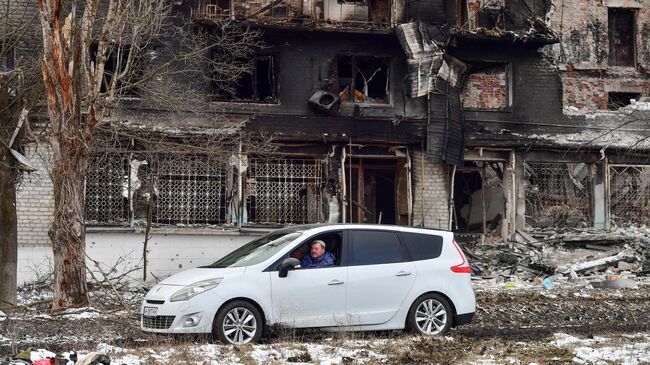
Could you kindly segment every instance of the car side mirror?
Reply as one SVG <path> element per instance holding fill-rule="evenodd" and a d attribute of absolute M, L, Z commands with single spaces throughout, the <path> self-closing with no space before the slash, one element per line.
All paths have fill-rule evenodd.
<path fill-rule="evenodd" d="M 287 277 L 289 271 L 295 270 L 295 269 L 300 267 L 300 262 L 297 258 L 290 257 L 281 262 L 281 263 L 279 267 L 279 277 L 282 278 Z"/>

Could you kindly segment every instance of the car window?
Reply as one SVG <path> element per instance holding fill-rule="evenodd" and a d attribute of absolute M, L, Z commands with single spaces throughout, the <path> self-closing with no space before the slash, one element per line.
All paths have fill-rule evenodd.
<path fill-rule="evenodd" d="M 254 265 L 262 262 L 274 255 L 291 242 L 302 235 L 302 232 L 297 232 L 291 233 L 284 232 L 280 233 L 274 233 L 268 234 L 248 243 L 240 248 L 232 252 L 216 262 L 207 267 L 211 268 L 240 267 Z"/>
<path fill-rule="evenodd" d="M 367 265 L 393 263 L 408 261 L 408 254 L 400 242 L 396 232 L 359 230 L 350 232 L 351 244 L 348 265 L 352 266 L 359 265 Z"/>
<path fill-rule="evenodd" d="M 442 236 L 407 232 L 402 232 L 401 234 L 405 244 L 413 260 L 425 260 L 435 258 L 440 256 L 442 250 L 443 240 Z"/>

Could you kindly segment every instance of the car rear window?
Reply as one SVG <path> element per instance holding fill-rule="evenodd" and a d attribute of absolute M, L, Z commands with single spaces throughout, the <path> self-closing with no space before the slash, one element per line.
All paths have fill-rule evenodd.
<path fill-rule="evenodd" d="M 442 236 L 407 232 L 401 232 L 402 237 L 413 260 L 425 260 L 435 258 L 440 256 L 442 250 L 443 240 Z"/>
<path fill-rule="evenodd" d="M 408 254 L 399 239 L 396 232 L 369 231 L 361 230 L 359 231 L 350 231 L 351 243 L 350 256 L 347 264 L 351 266 L 394 263 L 408 261 Z"/>

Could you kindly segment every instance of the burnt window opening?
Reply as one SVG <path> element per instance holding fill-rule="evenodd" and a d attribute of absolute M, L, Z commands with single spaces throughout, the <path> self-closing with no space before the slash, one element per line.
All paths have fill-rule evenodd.
<path fill-rule="evenodd" d="M 6 72 L 14 69 L 15 65 L 15 48 L 4 48 L 0 50 L 0 72 Z"/>
<path fill-rule="evenodd" d="M 616 92 L 608 92 L 608 110 L 617 110 L 621 108 L 631 104 L 631 99 L 638 100 L 641 94 L 637 93 Z"/>
<path fill-rule="evenodd" d="M 274 6 L 265 14 L 268 16 L 278 18 L 288 18 L 290 14 L 290 9 L 288 4 L 280 4 L 275 6 Z"/>
<path fill-rule="evenodd" d="M 343 103 L 370 103 L 385 104 L 390 103 L 390 58 L 366 56 L 342 56 L 338 58 L 338 75 L 339 95 Z"/>
<path fill-rule="evenodd" d="M 129 46 L 109 47 L 108 55 L 104 67 L 104 71 L 100 88 L 100 93 L 105 93 L 111 91 L 113 81 L 114 77 L 118 77 L 114 87 L 115 92 L 121 96 L 130 97 L 140 97 L 140 93 L 137 87 L 131 84 L 141 78 L 141 66 L 133 60 L 129 60 L 131 50 Z M 98 44 L 92 44 L 90 48 L 90 53 L 94 61 L 97 58 Z"/>
<path fill-rule="evenodd" d="M 226 16 L 230 14 L 231 4 L 231 0 L 209 0 L 204 3 L 199 5 L 199 11 L 202 16 L 206 18 L 217 18 L 222 16 Z"/>
<path fill-rule="evenodd" d="M 636 54 L 635 39 L 635 10 L 621 9 L 614 9 L 610 8 L 608 12 L 608 27 L 609 49 L 609 57 L 608 62 L 610 66 L 623 66 L 634 67 Z"/>
<path fill-rule="evenodd" d="M 216 100 L 223 101 L 238 101 L 264 103 L 277 103 L 277 94 L 275 60 L 273 56 L 269 55 L 259 55 L 252 58 L 249 65 L 249 72 L 244 73 L 230 90 L 219 90 L 219 87 L 213 83 L 213 88 Z"/>

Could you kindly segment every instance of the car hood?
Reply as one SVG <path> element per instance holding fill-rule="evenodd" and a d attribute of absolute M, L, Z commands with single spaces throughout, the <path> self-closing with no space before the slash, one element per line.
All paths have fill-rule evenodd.
<path fill-rule="evenodd" d="M 243 273 L 246 268 L 244 267 L 237 267 L 233 268 L 194 268 L 173 275 L 161 281 L 158 285 L 186 286 L 201 281 L 221 277 L 225 277 Z"/>

